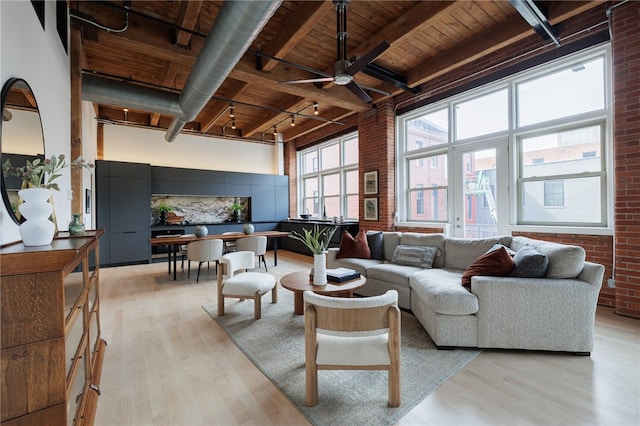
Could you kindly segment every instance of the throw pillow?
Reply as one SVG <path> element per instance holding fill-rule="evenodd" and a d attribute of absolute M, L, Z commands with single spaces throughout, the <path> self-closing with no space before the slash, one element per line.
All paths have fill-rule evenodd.
<path fill-rule="evenodd" d="M 494 245 L 487 251 L 487 253 L 498 249 L 501 247 L 504 247 L 508 254 L 513 257 L 516 253 L 517 252 L 508 247 L 503 244 L 498 243 Z"/>
<path fill-rule="evenodd" d="M 384 260 L 383 239 L 383 232 L 381 231 L 374 232 L 369 230 L 366 234 L 368 244 L 371 254 L 372 259 L 380 260 Z"/>
<path fill-rule="evenodd" d="M 462 285 L 470 288 L 472 276 L 506 276 L 510 274 L 514 266 L 514 261 L 504 247 L 501 247 L 496 250 L 490 251 L 480 256 L 470 265 L 466 268 L 462 276 Z"/>
<path fill-rule="evenodd" d="M 516 254 L 514 258 L 515 266 L 511 275 L 518 277 L 524 277 L 541 278 L 545 276 L 546 274 L 549 262 L 547 256 L 539 252 L 533 246 L 523 246 Z"/>
<path fill-rule="evenodd" d="M 338 254 L 337 253 L 336 258 L 360 258 L 367 259 L 371 257 L 371 253 L 368 244 L 364 230 L 360 230 L 354 238 L 349 232 L 345 230 L 341 238 Z"/>
<path fill-rule="evenodd" d="M 395 249 L 392 258 L 391 263 L 408 266 L 411 266 L 430 269 L 432 266 L 434 258 L 438 252 L 438 248 L 433 246 L 423 246 L 399 245 Z"/>

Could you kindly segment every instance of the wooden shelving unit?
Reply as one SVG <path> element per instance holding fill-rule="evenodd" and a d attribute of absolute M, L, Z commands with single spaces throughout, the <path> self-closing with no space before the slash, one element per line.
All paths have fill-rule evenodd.
<path fill-rule="evenodd" d="M 55 239 L 50 246 L 26 247 L 20 242 L 0 247 L 1 365 L 0 421 L 5 425 L 92 425 L 95 417 L 105 343 L 101 337 L 100 324 L 99 251 L 99 238 L 104 231 L 89 231 L 83 236 L 61 236 Z"/>

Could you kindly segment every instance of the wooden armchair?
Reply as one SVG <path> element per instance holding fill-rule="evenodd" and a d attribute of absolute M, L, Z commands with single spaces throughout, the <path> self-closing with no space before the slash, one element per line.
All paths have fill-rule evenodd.
<path fill-rule="evenodd" d="M 317 370 L 387 370 L 389 375 L 389 405 L 396 407 L 400 405 L 400 311 L 397 305 L 398 293 L 394 290 L 389 290 L 383 295 L 365 298 L 343 298 L 324 296 L 308 291 L 304 291 L 305 309 L 305 360 L 306 382 L 306 401 L 308 406 L 316 406 L 318 399 L 318 391 Z"/>

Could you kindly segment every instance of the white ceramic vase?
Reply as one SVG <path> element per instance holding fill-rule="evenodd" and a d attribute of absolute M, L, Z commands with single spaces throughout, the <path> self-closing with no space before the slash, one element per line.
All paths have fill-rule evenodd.
<path fill-rule="evenodd" d="M 19 230 L 24 246 L 37 246 L 50 245 L 55 234 L 55 224 L 49 218 L 53 211 L 53 206 L 49 202 L 51 195 L 51 190 L 44 188 L 29 188 L 18 191 L 19 197 L 24 201 L 18 208 L 20 213 L 26 220 L 20 225 Z"/>
<path fill-rule="evenodd" d="M 326 266 L 326 256 L 323 252 L 322 254 L 314 254 L 314 270 L 313 285 L 326 285 L 327 281 Z"/>

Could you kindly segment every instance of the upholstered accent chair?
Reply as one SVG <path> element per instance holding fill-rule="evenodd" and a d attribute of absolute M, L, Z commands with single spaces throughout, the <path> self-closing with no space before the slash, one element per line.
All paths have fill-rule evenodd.
<path fill-rule="evenodd" d="M 267 236 L 253 236 L 242 238 L 236 241 L 236 251 L 252 251 L 258 258 L 258 268 L 263 263 L 266 271 L 268 271 L 265 257 L 267 246 Z"/>
<path fill-rule="evenodd" d="M 305 360 L 306 382 L 306 402 L 308 406 L 316 406 L 318 401 L 318 370 L 387 370 L 389 377 L 389 405 L 396 407 L 400 405 L 400 340 L 401 336 L 400 325 L 401 320 L 400 311 L 397 305 L 398 293 L 394 290 L 388 290 L 385 294 L 366 298 L 344 298 L 324 296 L 308 291 L 304 291 L 305 309 Z"/>
<path fill-rule="evenodd" d="M 246 271 L 255 267 L 255 257 L 253 252 L 249 251 L 237 251 L 232 253 L 228 253 L 222 256 L 218 270 L 217 281 L 217 295 L 218 315 L 221 316 L 225 315 L 225 298 L 250 299 L 254 299 L 254 318 L 257 320 L 261 318 L 261 299 L 263 295 L 270 291 L 272 295 L 272 303 L 277 303 L 277 287 L 275 277 L 267 273 Z"/>
<path fill-rule="evenodd" d="M 237 250 L 236 247 L 237 241 L 235 240 L 225 240 L 224 244 L 225 250 L 224 248 L 225 253 L 233 252 Z M 244 233 L 242 232 L 223 232 L 222 235 L 244 235 Z"/>
<path fill-rule="evenodd" d="M 190 278 L 191 261 L 195 261 L 198 262 L 198 269 L 196 282 L 199 281 L 201 266 L 204 262 L 207 262 L 209 268 L 209 262 L 214 261 L 216 262 L 216 272 L 218 263 L 223 254 L 223 241 L 219 239 L 205 239 L 207 240 L 194 241 L 188 244 L 186 248 L 186 257 L 188 261 L 188 278 Z"/>

